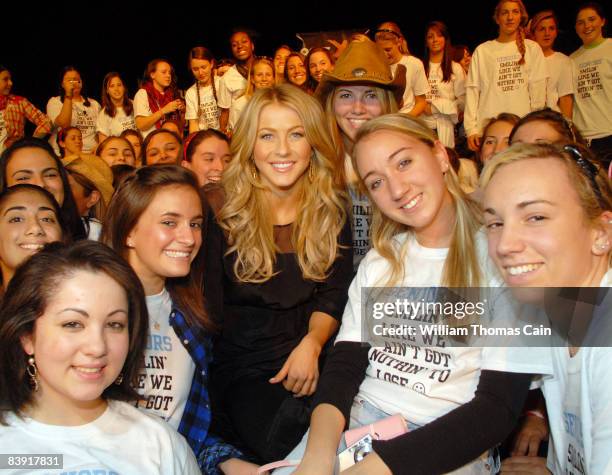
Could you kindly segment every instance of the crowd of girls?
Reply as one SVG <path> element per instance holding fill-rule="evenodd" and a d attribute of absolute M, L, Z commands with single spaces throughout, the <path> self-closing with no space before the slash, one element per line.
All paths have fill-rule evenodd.
<path fill-rule="evenodd" d="M 392 21 L 379 24 L 371 38 L 359 34 L 335 51 L 315 46 L 306 56 L 282 44 L 271 58 L 257 56 L 249 33 L 236 30 L 229 39 L 235 63 L 221 67 L 207 47 L 195 46 L 186 57 L 194 83 L 182 96 L 173 65 L 161 58 L 150 61 L 133 102 L 119 72 L 107 73 L 102 84 L 101 106 L 86 93 L 79 70 L 69 66 L 62 71 L 60 95 L 49 100 L 46 116 L 24 98 L 12 95 L 11 72 L 0 66 L 0 424 L 0 447 L 7 453 L 63 454 L 63 472 L 254 475 L 281 466 L 275 473 L 330 475 L 338 472 L 338 457 L 351 443 L 345 431 L 368 425 L 374 437 L 369 454 L 341 471 L 346 474 L 437 473 L 471 474 L 572 473 L 604 474 L 612 471 L 611 349 L 612 190 L 609 177 L 612 79 L 610 40 L 603 35 L 606 18 L 599 4 L 580 6 L 574 27 L 584 46 L 568 57 L 553 49 L 559 26 L 554 11 L 541 11 L 530 20 L 522 0 L 500 0 L 493 12 L 499 35 L 474 49 L 453 48 L 447 25 L 435 20 L 424 28 L 424 62 L 412 55 L 400 27 Z M 465 288 L 480 294 L 499 289 L 508 309 L 534 307 L 537 316 L 557 330 L 544 344 L 530 347 L 471 345 L 442 334 L 436 342 L 419 337 L 409 345 L 371 339 L 367 330 L 369 289 L 399 288 L 440 295 L 443 287 Z M 390 418 L 403 421 L 404 434 L 377 439 Z M 465 116 L 463 138 L 476 155 L 468 160 L 459 148 Z M 506 318 L 492 301 L 486 319 Z M 33 123 L 33 137 L 24 137 L 26 118 Z M 500 461 L 499 445 L 511 447 Z"/>

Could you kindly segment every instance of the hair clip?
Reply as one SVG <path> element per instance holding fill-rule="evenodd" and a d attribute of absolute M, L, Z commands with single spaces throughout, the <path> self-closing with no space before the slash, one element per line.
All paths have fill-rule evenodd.
<path fill-rule="evenodd" d="M 589 180 L 593 191 L 596 196 L 598 202 L 602 209 L 606 208 L 604 200 L 599 186 L 597 183 L 596 179 L 598 172 L 598 168 L 596 165 L 583 155 L 582 151 L 576 146 L 571 144 L 568 144 L 563 146 L 562 150 L 569 154 Z"/>

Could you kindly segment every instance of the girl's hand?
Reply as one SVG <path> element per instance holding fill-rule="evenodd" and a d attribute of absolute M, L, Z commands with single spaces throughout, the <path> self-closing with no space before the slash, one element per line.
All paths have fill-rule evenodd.
<path fill-rule="evenodd" d="M 224 474 L 229 475 L 256 475 L 258 470 L 259 466 L 249 462 L 235 458 L 227 460 L 223 462 L 218 466 Z"/>
<path fill-rule="evenodd" d="M 501 467 L 501 474 L 508 475 L 552 475 L 546 466 L 546 458 L 534 457 L 514 456 L 504 460 Z"/>
<path fill-rule="evenodd" d="M 177 99 L 173 101 L 172 101 L 167 104 L 161 109 L 164 114 L 169 114 L 176 111 L 176 110 L 180 110 L 184 109 L 184 105 L 181 99 Z"/>
<path fill-rule="evenodd" d="M 75 88 L 75 83 L 72 81 L 68 81 L 66 84 L 65 88 L 64 86 L 65 96 L 67 98 L 72 99 L 74 90 Z"/>
<path fill-rule="evenodd" d="M 527 415 L 522 422 L 520 429 L 515 439 L 512 452 L 512 456 L 523 456 L 536 457 L 540 445 L 543 440 L 547 439 L 548 435 L 548 428 L 545 420 L 536 416 Z"/>
<path fill-rule="evenodd" d="M 274 377 L 269 380 L 270 383 L 276 384 L 282 381 L 285 389 L 294 393 L 296 397 L 301 397 L 313 394 L 316 389 L 319 377 L 318 360 L 321 350 L 320 344 L 307 335 L 301 341 L 299 345 L 292 351 L 287 360 L 281 369 Z"/>
<path fill-rule="evenodd" d="M 423 112 L 427 115 L 432 115 L 432 110 L 431 103 L 429 102 L 427 102 Z"/>

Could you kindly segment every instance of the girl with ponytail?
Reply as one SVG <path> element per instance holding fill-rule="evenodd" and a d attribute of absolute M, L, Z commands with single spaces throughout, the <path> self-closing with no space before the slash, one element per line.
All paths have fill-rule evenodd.
<path fill-rule="evenodd" d="M 206 47 L 198 46 L 191 49 L 188 56 L 188 66 L 195 78 L 195 83 L 185 92 L 186 108 L 186 113 L 185 117 L 189 124 L 189 133 L 193 133 L 211 128 L 219 130 L 219 124 L 220 110 L 217 104 L 217 94 L 220 78 L 214 75 L 215 60 L 211 52 Z"/>
<path fill-rule="evenodd" d="M 500 0 L 495 8 L 494 19 L 499 28 L 498 38 L 483 43 L 476 48 L 469 69 L 466 85 L 466 103 L 464 123 L 470 149 L 477 150 L 480 144 L 483 126 L 487 119 L 503 112 L 509 112 L 522 116 L 534 110 L 543 108 L 546 103 L 546 83 L 548 71 L 542 50 L 536 42 L 525 38 L 525 29 L 528 19 L 527 12 L 522 0 Z"/>

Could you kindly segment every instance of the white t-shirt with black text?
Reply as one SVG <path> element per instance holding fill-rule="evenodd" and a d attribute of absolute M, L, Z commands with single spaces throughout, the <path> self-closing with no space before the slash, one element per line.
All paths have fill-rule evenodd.
<path fill-rule="evenodd" d="M 96 130 L 97 126 L 97 120 L 101 107 L 99 103 L 94 99 L 88 98 L 90 103 L 89 107 L 84 106 L 83 102 L 72 100 L 72 105 L 71 126 L 78 127 L 82 134 L 83 144 L 83 152 L 88 153 L 93 153 L 97 146 Z M 46 111 L 48 116 L 53 123 L 61 111 L 63 104 L 60 97 L 56 96 L 48 100 Z M 57 134 L 59 129 L 56 125 L 49 140 L 58 155 L 60 151 L 57 141 Z"/>
<path fill-rule="evenodd" d="M 388 414 L 402 414 L 405 419 L 418 425 L 425 425 L 455 409 L 473 398 L 479 381 L 481 370 L 490 370 L 534 374 L 548 374 L 552 373 L 549 348 L 519 348 L 463 346 L 452 346 L 447 336 L 435 336 L 429 345 L 390 344 L 369 349 L 369 365 L 357 397 L 366 400 Z M 336 342 L 343 341 L 362 342 L 362 288 L 384 286 L 390 273 L 389 263 L 373 248 L 363 260 L 349 289 L 349 298 Z M 448 252 L 448 248 L 427 248 L 420 245 L 414 236 L 404 233 L 395 237 L 395 244 L 399 247 L 408 239 L 408 250 L 404 261 L 405 277 L 398 287 L 422 287 L 425 293 L 431 288 L 440 286 L 444 266 Z M 502 283 L 487 256 L 486 237 L 480 232 L 477 236 L 478 256 L 485 276 L 483 280 L 493 288 Z"/>
<path fill-rule="evenodd" d="M 144 371 L 140 374 L 136 389 L 143 397 L 139 404 L 140 408 L 159 416 L 168 422 L 173 428 L 178 429 L 188 397 L 195 370 L 195 364 L 170 324 L 172 309 L 172 303 L 169 292 L 165 289 L 159 294 L 146 297 L 147 307 L 149 314 L 149 331 L 145 353 Z"/>
<path fill-rule="evenodd" d="M 198 120 L 198 130 L 206 130 L 210 128 L 219 130 L 219 122 L 220 110 L 214 95 L 212 86 L 198 87 L 195 83 L 185 92 L 186 109 L 185 120 Z M 221 78 L 214 76 L 215 88 L 218 94 Z M 199 110 L 198 103 L 197 92 L 199 90 L 200 95 Z"/>
<path fill-rule="evenodd" d="M 117 107 L 116 112 L 114 117 L 109 116 L 106 112 L 106 109 L 102 109 L 98 116 L 97 125 L 97 131 L 108 137 L 111 136 L 120 136 L 123 131 L 128 130 L 137 130 L 134 118 L 134 114 L 127 115 L 122 107 Z"/>
<path fill-rule="evenodd" d="M 12 475 L 31 473 L 46 475 L 87 474 L 92 475 L 134 475 L 138 474 L 157 475 L 197 475 L 201 473 L 191 449 L 183 437 L 165 422 L 152 415 L 144 413 L 127 403 L 116 401 L 109 401 L 106 411 L 94 421 L 80 426 L 59 426 L 40 423 L 29 418 L 21 419 L 13 414 L 8 415 L 8 426 L 0 425 L 0 449 L 1 453 L 22 454 L 62 454 L 64 466 L 60 469 L 47 469 L 31 471 L 16 469 L 3 469 L 1 474 Z"/>

